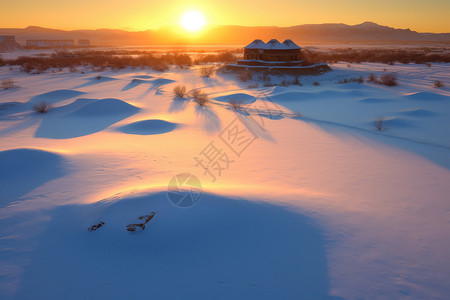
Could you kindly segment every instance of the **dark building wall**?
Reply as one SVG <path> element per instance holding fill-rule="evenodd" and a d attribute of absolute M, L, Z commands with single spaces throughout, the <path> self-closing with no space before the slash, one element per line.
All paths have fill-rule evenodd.
<path fill-rule="evenodd" d="M 266 61 L 297 61 L 301 60 L 301 56 L 300 49 L 280 50 L 258 49 L 244 49 L 244 59 L 256 59 Z"/>

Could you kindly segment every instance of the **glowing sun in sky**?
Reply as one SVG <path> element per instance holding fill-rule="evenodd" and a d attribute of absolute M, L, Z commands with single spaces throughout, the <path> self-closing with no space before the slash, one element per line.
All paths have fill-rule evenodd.
<path fill-rule="evenodd" d="M 204 27 L 206 23 L 205 19 L 201 13 L 197 11 L 187 11 L 183 16 L 180 22 L 183 27 L 187 30 L 192 32 L 197 31 L 203 28 Z"/>

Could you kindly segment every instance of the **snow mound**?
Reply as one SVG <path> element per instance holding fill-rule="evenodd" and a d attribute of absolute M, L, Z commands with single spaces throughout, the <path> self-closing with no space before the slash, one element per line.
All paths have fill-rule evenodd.
<path fill-rule="evenodd" d="M 86 104 L 70 114 L 72 115 L 70 116 L 85 117 L 112 115 L 121 115 L 125 114 L 136 113 L 140 109 L 122 100 L 113 98 L 106 98 L 108 99 L 95 100 Z"/>
<path fill-rule="evenodd" d="M 358 102 L 363 103 L 374 104 L 389 103 L 393 102 L 393 100 L 388 98 L 382 98 L 372 97 L 369 97 L 365 98 L 358 100 Z"/>
<path fill-rule="evenodd" d="M 266 90 L 267 93 L 270 94 L 277 94 L 285 92 L 290 89 L 288 87 L 278 86 L 273 86 L 275 87 L 271 87 Z"/>
<path fill-rule="evenodd" d="M 48 104 L 54 104 L 58 102 L 76 97 L 80 96 L 80 95 L 84 94 L 84 92 L 73 90 L 56 90 L 49 92 L 45 93 L 35 96 L 30 99 L 28 103 L 31 104 L 36 104 L 44 101 Z"/>
<path fill-rule="evenodd" d="M 292 91 L 288 92 L 285 92 L 278 94 L 270 96 L 270 99 L 278 102 L 289 101 L 301 101 L 322 98 L 322 94 L 321 96 L 320 93 L 315 93 L 303 92 Z"/>
<path fill-rule="evenodd" d="M 132 79 L 130 83 L 138 85 L 139 84 L 147 83 L 151 83 L 153 81 L 145 79 L 144 79 L 134 78 L 136 79 Z"/>
<path fill-rule="evenodd" d="M 56 178 L 60 177 L 66 173 L 64 167 L 64 160 L 61 155 L 54 153 L 36 149 L 20 148 L 0 152 L 0 164 L 1 168 L 0 177 L 0 186 L 9 188 L 2 190 L 0 200 L 0 207 L 5 207 L 17 201 L 22 196 L 41 185 Z"/>
<path fill-rule="evenodd" d="M 441 101 L 450 100 L 450 96 L 443 95 L 431 92 L 425 92 L 421 91 L 423 92 L 419 92 L 407 94 L 403 97 L 405 98 L 413 100 L 422 101 Z"/>
<path fill-rule="evenodd" d="M 145 135 L 152 135 L 166 133 L 174 130 L 178 125 L 178 124 L 165 121 L 161 120 L 153 119 L 155 120 L 144 120 L 136 122 L 120 127 L 118 130 L 124 133 L 130 134 Z"/>
<path fill-rule="evenodd" d="M 142 84 L 150 84 L 154 88 L 167 84 L 174 82 L 176 81 L 174 80 L 162 78 L 154 79 L 151 80 L 139 78 L 135 78 L 131 80 L 130 83 L 123 88 L 122 91 L 125 91 L 136 87 Z"/>
<path fill-rule="evenodd" d="M 244 104 L 250 104 L 255 102 L 256 101 L 256 97 L 245 93 L 231 93 L 233 94 L 228 94 L 226 95 L 213 98 L 214 100 L 227 103 L 233 100 L 237 102 L 241 102 Z"/>
<path fill-rule="evenodd" d="M 2 111 L 5 111 L 11 108 L 16 107 L 21 105 L 21 103 L 17 102 L 6 102 L 4 103 L 0 103 L 0 114 L 2 114 Z"/>
<path fill-rule="evenodd" d="M 93 99 L 80 99 L 66 106 L 56 109 L 44 118 L 34 136 L 39 137 L 58 139 L 74 138 L 91 134 L 101 131 L 114 124 L 138 112 L 140 109 L 121 100 L 112 98 L 102 99 L 103 100 Z"/>
<path fill-rule="evenodd" d="M 90 81 L 105 82 L 110 81 L 117 80 L 117 78 L 105 76 L 95 76 L 97 77 L 89 78 Z"/>
<path fill-rule="evenodd" d="M 399 112 L 400 114 L 412 117 L 429 117 L 437 115 L 437 113 L 433 111 L 425 109 L 417 108 L 416 109 L 412 109 L 404 110 Z"/>
<path fill-rule="evenodd" d="M 386 118 L 384 121 L 384 125 L 389 128 L 403 128 L 414 127 L 414 126 L 413 122 L 407 119 L 399 117 L 389 117 L 391 118 Z"/>
<path fill-rule="evenodd" d="M 89 78 L 87 82 L 76 87 L 74 88 L 79 88 L 86 87 L 102 83 L 112 81 L 119 80 L 116 78 L 105 76 L 100 76 L 100 75 L 95 77 Z"/>
<path fill-rule="evenodd" d="M 160 86 L 171 83 L 175 82 L 175 80 L 162 78 L 158 78 L 158 79 L 151 80 L 150 82 L 155 86 Z"/>
<path fill-rule="evenodd" d="M 50 294 L 55 299 L 67 298 L 67 285 L 75 282 L 70 291 L 70 299 L 82 299 L 88 290 L 90 297 L 98 299 L 135 299 L 147 296 L 150 283 L 152 297 L 156 299 L 273 299 L 324 299 L 328 292 L 328 279 L 324 242 L 321 232 L 310 220 L 286 207 L 260 202 L 203 194 L 197 205 L 183 209 L 174 206 L 168 199 L 166 193 L 156 193 L 99 202 L 95 204 L 62 206 L 50 212 L 50 221 L 25 270 L 21 289 L 17 294 L 17 299 L 44 298 Z M 132 232 L 125 230 L 128 224 L 142 222 L 137 218 L 151 213 L 156 212 L 155 216 L 146 224 L 145 229 Z M 105 224 L 95 231 L 89 233 L 88 228 L 101 222 Z M 208 294 L 205 298 L 205 286 Z"/>
<path fill-rule="evenodd" d="M 134 76 L 134 78 L 141 79 L 150 79 L 155 77 L 148 75 L 136 75 L 138 76 Z"/>

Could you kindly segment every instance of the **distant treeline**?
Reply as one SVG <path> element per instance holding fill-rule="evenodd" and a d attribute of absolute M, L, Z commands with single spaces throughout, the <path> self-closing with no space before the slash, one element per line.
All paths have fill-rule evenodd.
<path fill-rule="evenodd" d="M 183 68 L 196 64 L 215 62 L 228 62 L 235 61 L 235 55 L 230 52 L 220 52 L 216 54 L 207 54 L 195 55 L 194 61 L 189 54 L 177 53 L 166 54 L 152 53 L 141 51 L 118 51 L 114 50 L 108 51 L 77 51 L 71 52 L 64 50 L 60 50 L 48 56 L 43 55 L 39 56 L 21 56 L 15 59 L 4 59 L 0 58 L 0 66 L 12 66 L 17 65 L 21 67 L 22 71 L 29 73 L 42 73 L 48 69 L 59 70 L 63 68 L 69 68 L 74 71 L 81 66 L 91 67 L 94 71 L 102 71 L 109 67 L 113 70 L 117 70 L 129 67 L 139 67 L 143 68 L 148 67 L 158 71 L 163 71 L 168 69 L 170 65 L 176 65 Z"/>
<path fill-rule="evenodd" d="M 412 63 L 423 64 L 433 62 L 450 62 L 450 51 L 441 51 L 437 52 L 431 48 L 413 49 L 353 49 L 348 49 L 318 50 L 312 49 L 303 49 L 302 54 L 304 59 L 310 62 L 314 62 L 331 63 L 341 61 L 354 63 L 369 62 L 392 64 L 397 62 L 400 63 Z"/>
<path fill-rule="evenodd" d="M 170 65 L 175 65 L 181 68 L 185 68 L 195 64 L 218 62 L 228 63 L 236 61 L 236 55 L 242 55 L 242 50 L 217 52 L 213 54 L 176 52 L 167 54 L 162 53 L 133 50 L 110 50 L 106 51 L 88 50 L 79 51 L 57 50 L 53 54 L 49 55 L 42 54 L 37 56 L 21 56 L 15 59 L 0 59 L 0 66 L 20 66 L 22 71 L 35 74 L 43 72 L 50 69 L 54 72 L 67 68 L 74 72 L 81 66 L 89 67 L 95 71 L 102 71 L 107 68 L 117 70 L 129 67 L 151 68 L 158 71 L 166 71 Z M 308 48 L 302 50 L 303 59 L 308 63 L 332 63 L 340 61 L 352 63 L 371 62 L 393 64 L 397 62 L 402 63 L 413 63 L 424 64 L 434 62 L 450 62 L 450 51 L 431 49 L 432 48 L 410 49 L 336 49 L 329 50 Z"/>

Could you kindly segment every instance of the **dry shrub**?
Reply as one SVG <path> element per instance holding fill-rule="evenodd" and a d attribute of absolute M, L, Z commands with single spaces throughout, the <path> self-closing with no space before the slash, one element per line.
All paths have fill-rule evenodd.
<path fill-rule="evenodd" d="M 405 48 L 406 49 L 380 49 L 382 48 L 375 49 L 373 48 L 363 49 L 340 48 L 342 49 L 331 49 L 327 51 L 310 49 L 302 49 L 304 59 L 309 62 L 335 62 L 340 61 L 349 63 L 368 62 L 383 63 L 393 65 L 396 61 L 404 63 L 413 62 L 417 63 L 436 62 L 450 62 L 450 54 L 448 51 L 444 51 L 432 53 L 429 50 L 423 49 L 422 50 Z"/>
<path fill-rule="evenodd" d="M 339 84 L 343 84 L 355 82 L 360 83 L 360 84 L 364 82 L 364 80 L 362 76 L 355 78 L 350 78 L 348 79 L 346 78 L 338 81 Z"/>
<path fill-rule="evenodd" d="M 178 67 L 183 68 L 187 67 L 192 65 L 192 61 L 191 57 L 187 54 L 179 54 L 175 56 L 174 61 L 174 62 Z"/>
<path fill-rule="evenodd" d="M 242 104 L 243 104 L 241 100 L 237 101 L 233 99 L 229 101 L 229 103 L 232 109 L 235 110 L 240 110 L 242 108 Z"/>
<path fill-rule="evenodd" d="M 382 75 L 379 83 L 388 86 L 397 86 L 398 84 L 396 75 L 392 73 L 388 73 L 390 74 L 384 74 Z"/>
<path fill-rule="evenodd" d="M 368 82 L 377 83 L 378 83 L 378 80 L 374 74 L 373 73 L 369 75 L 367 79 Z"/>
<path fill-rule="evenodd" d="M 186 91 L 186 87 L 184 86 L 177 86 L 175 87 L 174 87 L 173 91 L 176 98 L 184 98 L 187 92 Z"/>
<path fill-rule="evenodd" d="M 247 82 L 247 81 L 252 79 L 252 77 L 251 73 L 247 70 L 243 69 L 245 70 L 242 70 L 238 76 L 238 79 L 242 82 Z"/>
<path fill-rule="evenodd" d="M 380 117 L 380 118 L 375 119 L 373 123 L 374 126 L 377 131 L 383 131 L 385 129 L 384 122 L 384 118 Z"/>
<path fill-rule="evenodd" d="M 164 61 L 160 61 L 160 62 L 153 63 L 155 64 L 151 66 L 153 70 L 161 72 L 165 71 L 169 69 L 169 65 L 165 62 Z"/>
<path fill-rule="evenodd" d="M 16 88 L 17 87 L 15 83 L 12 79 L 6 79 L 2 80 L 0 85 L 3 90 Z"/>
<path fill-rule="evenodd" d="M 321 84 L 317 81 L 314 81 L 313 84 L 314 86 L 318 86 Z"/>
<path fill-rule="evenodd" d="M 220 62 L 232 62 L 236 60 L 236 58 L 234 54 L 230 52 L 223 52 L 225 53 L 212 54 L 208 54 L 198 58 L 199 59 L 196 59 L 194 63 L 197 64 L 203 63 Z"/>
<path fill-rule="evenodd" d="M 191 93 L 191 95 L 194 100 L 197 104 L 201 106 L 205 106 L 209 101 L 208 95 L 204 93 L 200 90 L 193 90 Z"/>
<path fill-rule="evenodd" d="M 33 105 L 33 110 L 39 113 L 46 113 L 53 107 L 49 104 L 48 104 L 44 101 L 43 101 L 38 104 L 34 106 Z"/>
<path fill-rule="evenodd" d="M 434 82 L 434 86 L 435 88 L 439 88 L 444 87 L 444 85 L 442 81 L 437 80 L 435 81 Z"/>
<path fill-rule="evenodd" d="M 214 74 L 215 70 L 215 66 L 211 65 L 213 66 L 204 66 L 200 68 L 200 73 L 202 77 L 210 77 Z"/>

